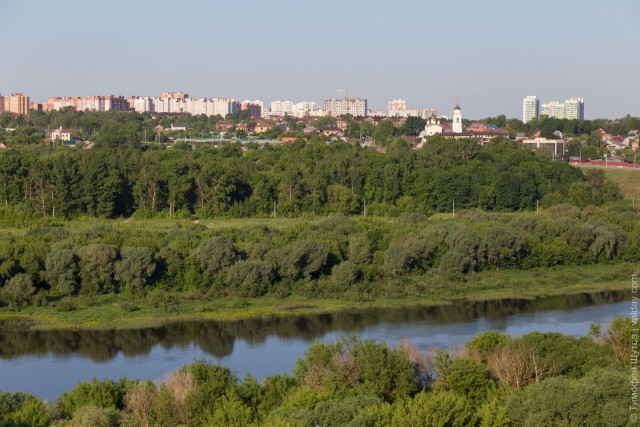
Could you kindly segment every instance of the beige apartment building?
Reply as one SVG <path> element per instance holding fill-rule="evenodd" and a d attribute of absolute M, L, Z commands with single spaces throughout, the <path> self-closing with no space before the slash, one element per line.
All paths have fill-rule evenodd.
<path fill-rule="evenodd" d="M 16 114 L 28 114 L 29 108 L 29 97 L 21 93 L 14 93 L 8 96 L 0 97 L 0 112 L 10 112 Z"/>

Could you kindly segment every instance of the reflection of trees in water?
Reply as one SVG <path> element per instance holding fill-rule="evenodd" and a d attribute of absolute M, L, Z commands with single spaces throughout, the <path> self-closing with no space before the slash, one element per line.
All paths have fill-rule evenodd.
<path fill-rule="evenodd" d="M 235 339 L 240 338 L 252 344 L 264 342 L 269 336 L 310 340 L 320 337 L 332 331 L 357 332 L 365 328 L 382 322 L 395 324 L 402 323 L 425 322 L 440 324 L 470 321 L 482 316 L 494 320 L 517 314 L 551 310 L 568 310 L 591 305 L 613 303 L 629 298 L 630 292 L 609 291 L 598 293 L 548 297 L 529 300 L 517 299 L 505 299 L 473 302 L 464 300 L 458 300 L 450 304 L 438 306 L 412 306 L 390 309 L 376 309 L 315 315 L 282 317 L 270 319 L 250 319 L 231 322 L 197 321 L 171 323 L 161 327 L 129 330 L 71 331 L 19 331 L 12 327 L 11 322 L 0 323 L 0 358 L 7 359 L 24 355 L 42 355 L 50 353 L 58 356 L 63 355 L 79 354 L 95 361 L 104 361 L 112 359 L 120 352 L 127 356 L 148 354 L 154 346 L 159 345 L 167 349 L 174 347 L 185 347 L 195 344 L 203 351 L 217 357 L 227 356 L 233 352 Z"/>

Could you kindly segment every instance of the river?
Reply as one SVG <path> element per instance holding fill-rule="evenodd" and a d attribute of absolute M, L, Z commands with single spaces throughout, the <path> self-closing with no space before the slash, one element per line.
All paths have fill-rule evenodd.
<path fill-rule="evenodd" d="M 474 302 L 463 300 L 440 306 L 413 306 L 391 309 L 374 309 L 341 313 L 226 322 L 204 321 L 179 322 L 155 328 L 124 330 L 80 331 L 20 331 L 10 325 L 0 323 L 0 390 L 11 392 L 20 390 L 34 394 L 40 398 L 52 400 L 82 381 L 90 381 L 92 377 L 117 379 L 121 377 L 157 379 L 197 359 L 206 359 L 230 367 L 241 377 L 248 373 L 259 379 L 272 374 L 290 372 L 298 357 L 303 356 L 309 344 L 315 340 L 329 342 L 346 335 L 356 335 L 363 339 L 372 339 L 394 345 L 405 337 L 422 349 L 455 347 L 463 344 L 477 334 L 492 329 L 514 336 L 521 336 L 532 331 L 557 332 L 578 337 L 586 335 L 591 324 L 628 314 L 630 293 L 609 291 L 600 293 L 540 298 L 531 300 L 509 299 Z"/>

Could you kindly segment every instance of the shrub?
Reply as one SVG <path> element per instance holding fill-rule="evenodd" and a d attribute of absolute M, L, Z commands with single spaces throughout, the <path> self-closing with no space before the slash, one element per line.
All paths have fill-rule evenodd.
<path fill-rule="evenodd" d="M 333 267 L 331 274 L 331 279 L 335 285 L 342 286 L 349 286 L 359 281 L 361 277 L 361 272 L 355 264 L 351 261 L 347 260 Z"/>
<path fill-rule="evenodd" d="M 223 237 L 215 236 L 201 243 L 195 254 L 195 258 L 203 269 L 205 271 L 212 276 L 224 269 L 232 265 L 237 260 L 237 253 L 232 243 L 227 239 Z"/>
<path fill-rule="evenodd" d="M 459 252 L 453 251 L 447 251 L 442 257 L 440 261 L 439 268 L 440 272 L 451 279 L 460 279 L 473 270 L 474 263 L 473 259 Z"/>
<path fill-rule="evenodd" d="M 179 302 L 178 298 L 174 295 L 159 289 L 154 289 L 147 294 L 147 299 L 152 306 L 163 310 L 167 312 L 177 312 L 179 306 Z"/>
<path fill-rule="evenodd" d="M 228 269 L 226 277 L 226 282 L 234 293 L 240 296 L 252 297 L 264 295 L 268 292 L 275 279 L 274 272 L 270 265 L 262 261 L 247 260 L 238 262 Z"/>
<path fill-rule="evenodd" d="M 45 263 L 46 270 L 44 276 L 48 283 L 58 291 L 62 295 L 72 295 L 77 293 L 79 286 L 79 279 L 78 275 L 79 271 L 78 258 L 76 254 L 69 248 L 61 248 L 53 247 L 48 254 Z"/>
<path fill-rule="evenodd" d="M 0 291 L 0 295 L 5 302 L 10 306 L 15 307 L 19 307 L 28 305 L 32 302 L 35 291 L 35 287 L 32 279 L 30 275 L 21 273 L 11 278 Z"/>
<path fill-rule="evenodd" d="M 98 427 L 116 427 L 120 426 L 120 422 L 121 416 L 120 412 L 113 408 L 106 408 L 93 405 L 89 405 L 77 408 L 76 412 L 71 420 L 62 425 L 66 427 L 83 427 L 87 426 Z"/>
<path fill-rule="evenodd" d="M 78 384 L 73 390 L 63 393 L 59 400 L 58 404 L 61 414 L 68 418 L 72 417 L 79 408 L 91 405 L 103 408 L 123 409 L 124 405 L 124 398 L 132 384 L 130 380 L 123 378 L 116 382 L 112 380 L 107 379 L 103 381 L 94 378 L 91 383 L 86 382 Z"/>
<path fill-rule="evenodd" d="M 115 279 L 119 281 L 131 290 L 139 290 L 143 288 L 154 272 L 156 267 L 150 250 L 145 247 L 124 247 L 120 251 L 121 259 L 115 263 Z"/>
<path fill-rule="evenodd" d="M 414 261 L 408 249 L 400 244 L 392 244 L 384 253 L 384 259 L 383 268 L 389 276 L 402 276 L 410 271 Z"/>
<path fill-rule="evenodd" d="M 115 263 L 118 257 L 118 248 L 112 245 L 100 244 L 94 244 L 82 247 L 78 251 L 78 255 L 80 259 L 80 275 L 82 279 L 82 283 L 81 292 L 88 295 L 93 295 L 108 291 L 113 291 L 109 288 L 113 283 L 114 269 Z"/>

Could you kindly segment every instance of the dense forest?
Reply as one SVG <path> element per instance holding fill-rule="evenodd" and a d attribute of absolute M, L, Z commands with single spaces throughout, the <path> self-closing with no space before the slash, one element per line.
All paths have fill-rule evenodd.
<path fill-rule="evenodd" d="M 582 207 L 619 199 L 618 189 L 606 183 L 601 172 L 591 170 L 585 175 L 579 170 L 565 163 L 551 161 L 516 143 L 505 140 L 482 146 L 472 141 L 442 141 L 436 137 L 417 151 L 402 139 L 392 142 L 384 153 L 342 142 L 322 143 L 290 142 L 282 146 L 250 147 L 246 152 L 238 145 L 227 145 L 219 148 L 204 147 L 193 150 L 187 145 L 170 149 L 156 149 L 126 144 L 126 135 L 113 131 L 107 137 L 99 138 L 93 150 L 76 150 L 60 147 L 25 146 L 0 152 L 0 200 L 4 206 L 1 225 L 7 226 L 30 213 L 48 217 L 69 218 L 84 216 L 107 218 L 135 216 L 140 218 L 173 217 L 189 218 L 193 215 L 204 218 L 262 216 L 278 215 L 293 216 L 334 213 L 380 215 L 396 215 L 403 212 L 419 212 L 428 213 L 450 211 L 455 203 L 456 209 L 479 209 L 487 211 L 529 210 L 567 203 Z"/>
<path fill-rule="evenodd" d="M 540 426 L 581 425 L 610 427 L 636 425 L 630 417 L 628 360 L 631 351 L 632 325 L 630 318 L 617 318 L 605 329 L 595 324 L 589 337 L 576 338 L 556 333 L 533 333 L 517 338 L 491 331 L 478 335 L 459 350 L 422 351 L 406 340 L 392 348 L 383 343 L 346 338 L 333 343 L 314 343 L 289 374 L 269 376 L 260 382 L 248 375 L 242 379 L 225 367 L 197 360 L 156 382 L 124 379 L 117 381 L 96 379 L 88 383 L 81 383 L 49 404 L 22 392 L 0 394 L 0 424 L 10 426 L 149 426 L 153 425 L 278 426 L 446 426 Z"/>

